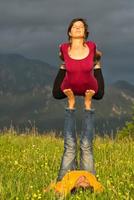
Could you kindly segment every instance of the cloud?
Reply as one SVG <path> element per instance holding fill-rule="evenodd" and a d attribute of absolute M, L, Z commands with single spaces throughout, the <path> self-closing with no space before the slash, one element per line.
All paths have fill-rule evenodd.
<path fill-rule="evenodd" d="M 13 1 L 7 0 L 4 1 L 0 0 L 0 49 L 0 53 L 19 53 L 29 57 L 41 59 L 55 66 L 59 65 L 60 61 L 58 57 L 58 45 L 65 40 L 67 41 L 67 27 L 71 20 L 76 17 L 86 18 L 89 25 L 90 34 L 89 39 L 94 40 L 97 44 L 99 49 L 101 49 L 103 53 L 103 63 L 104 67 L 103 70 L 107 81 L 111 81 L 122 78 L 133 82 L 132 73 L 134 72 L 133 65 L 133 57 L 132 52 L 134 52 L 134 39 L 133 41 L 134 29 L 133 23 L 134 15 L 134 4 L 133 0 L 112 0 L 114 1 L 98 0 L 91 1 L 87 0 L 82 1 L 80 0 L 58 0 L 54 1 L 50 0 L 11 0 Z M 116 76 L 110 76 L 114 74 Z"/>

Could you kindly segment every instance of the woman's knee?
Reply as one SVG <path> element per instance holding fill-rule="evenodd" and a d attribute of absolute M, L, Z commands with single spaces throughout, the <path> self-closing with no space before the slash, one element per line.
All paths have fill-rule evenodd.
<path fill-rule="evenodd" d="M 52 90 L 52 94 L 55 99 L 62 99 L 67 97 L 65 94 L 60 91 L 54 90 Z"/>
<path fill-rule="evenodd" d="M 102 99 L 104 95 L 104 91 L 100 91 L 96 93 L 93 97 L 93 98 L 98 100 Z"/>

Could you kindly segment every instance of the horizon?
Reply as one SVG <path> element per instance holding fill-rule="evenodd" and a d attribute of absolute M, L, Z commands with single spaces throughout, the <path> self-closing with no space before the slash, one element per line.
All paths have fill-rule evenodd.
<path fill-rule="evenodd" d="M 35 61 L 44 62 L 42 63 L 47 64 L 51 67 L 56 69 L 56 67 L 58 71 L 58 69 L 56 65 L 55 66 L 50 64 L 50 63 L 47 62 L 38 58 L 32 57 L 17 53 L 0 53 L 0 55 L 12 55 L 13 57 L 13 55 L 22 57 L 26 59 L 29 59 Z M 103 73 L 105 83 L 107 83 L 105 85 L 106 87 L 110 85 L 112 85 L 117 82 L 119 81 L 123 81 L 127 82 L 132 85 L 134 86 L 134 81 L 127 80 L 123 79 L 117 79 L 113 81 L 108 81 L 104 75 Z M 102 68 L 102 74 L 103 72 L 103 66 Z M 55 75 L 56 77 L 56 74 Z"/>

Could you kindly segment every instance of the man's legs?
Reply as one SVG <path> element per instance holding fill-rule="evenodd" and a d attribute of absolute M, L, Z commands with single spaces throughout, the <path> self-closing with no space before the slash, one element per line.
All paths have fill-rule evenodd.
<path fill-rule="evenodd" d="M 93 109 L 88 110 L 84 109 L 84 114 L 82 122 L 82 129 L 80 137 L 80 170 L 85 170 L 90 172 L 94 174 L 95 175 L 94 163 L 93 154 L 93 144 L 92 146 L 94 131 L 94 114 L 95 110 Z"/>
<path fill-rule="evenodd" d="M 65 115 L 64 132 L 64 151 L 63 155 L 59 172 L 58 176 L 57 181 L 60 181 L 69 169 L 70 170 L 76 170 L 77 165 L 76 154 L 77 147 L 76 130 L 76 126 L 75 113 L 75 109 L 71 109 L 67 107 L 66 109 L 65 107 Z"/>

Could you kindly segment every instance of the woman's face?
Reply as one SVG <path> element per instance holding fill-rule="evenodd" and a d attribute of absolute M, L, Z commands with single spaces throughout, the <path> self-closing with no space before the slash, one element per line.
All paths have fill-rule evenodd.
<path fill-rule="evenodd" d="M 74 22 L 72 27 L 69 33 L 69 35 L 73 38 L 84 38 L 85 36 L 85 29 L 84 25 L 82 21 L 76 21 L 78 22 Z"/>

